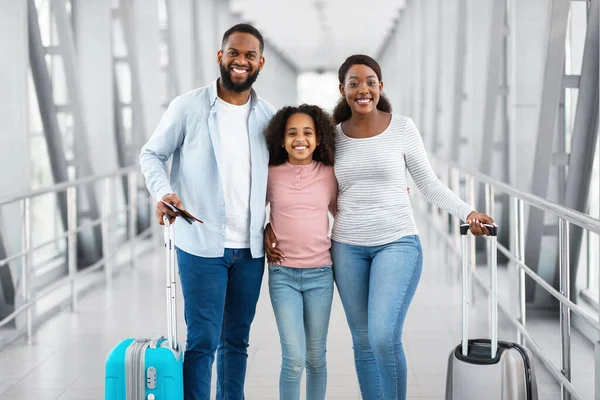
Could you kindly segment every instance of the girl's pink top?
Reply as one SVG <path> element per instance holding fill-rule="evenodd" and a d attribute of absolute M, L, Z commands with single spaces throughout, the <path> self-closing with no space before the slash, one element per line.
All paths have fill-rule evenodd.
<path fill-rule="evenodd" d="M 281 250 L 285 256 L 284 266 L 300 268 L 308 268 L 328 266 L 332 265 L 330 250 L 330 222 L 328 211 L 335 215 L 337 194 L 338 189 L 333 167 L 313 160 L 310 165 L 293 165 L 288 162 L 277 166 L 269 166 L 267 193 L 267 200 L 270 204 L 270 221 L 277 239 L 277 248 Z"/>

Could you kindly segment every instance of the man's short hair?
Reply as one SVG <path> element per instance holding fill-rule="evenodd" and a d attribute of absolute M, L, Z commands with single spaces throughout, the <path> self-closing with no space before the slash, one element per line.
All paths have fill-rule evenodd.
<path fill-rule="evenodd" d="M 258 39 L 260 44 L 260 51 L 262 55 L 264 48 L 264 41 L 263 37 L 259 31 L 255 28 L 248 24 L 242 23 L 233 26 L 227 30 L 224 34 L 222 39 L 222 43 L 221 47 L 224 48 L 230 36 L 234 33 L 247 33 L 252 35 Z"/>

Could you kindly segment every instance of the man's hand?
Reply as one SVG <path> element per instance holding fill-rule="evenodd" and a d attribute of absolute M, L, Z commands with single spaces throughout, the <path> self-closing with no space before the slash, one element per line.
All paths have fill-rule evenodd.
<path fill-rule="evenodd" d="M 466 222 L 469 223 L 472 234 L 476 236 L 485 235 L 489 236 L 490 234 L 489 230 L 483 224 L 495 225 L 494 220 L 486 214 L 473 211 L 468 215 Z"/>
<path fill-rule="evenodd" d="M 169 216 L 169 221 L 172 225 L 178 215 L 178 214 L 170 209 L 159 200 L 156 207 L 155 213 L 160 225 L 164 225 L 163 219 L 163 215 L 166 214 Z M 182 204 L 178 196 L 174 193 L 171 193 L 163 196 L 162 200 L 166 202 L 174 205 L 183 210 Z"/>
<path fill-rule="evenodd" d="M 276 248 L 276 237 L 270 223 L 269 222 L 265 228 L 264 241 L 265 250 L 267 255 L 267 259 L 270 264 L 282 264 L 285 260 L 284 254 L 280 250 Z"/>

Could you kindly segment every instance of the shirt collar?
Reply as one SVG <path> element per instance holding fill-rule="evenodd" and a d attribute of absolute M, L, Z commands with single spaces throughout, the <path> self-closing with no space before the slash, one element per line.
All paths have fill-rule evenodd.
<path fill-rule="evenodd" d="M 210 106 L 211 108 L 215 106 L 217 101 L 218 95 L 217 86 L 220 78 L 216 78 L 209 86 L 209 92 Z M 250 91 L 250 96 L 251 108 L 255 107 L 258 101 L 258 97 L 255 90 L 252 87 Z"/>
<path fill-rule="evenodd" d="M 312 172 L 317 167 L 318 163 L 317 161 L 313 159 L 311 163 L 306 165 L 298 165 L 292 164 L 287 161 L 285 163 L 287 169 L 295 171 L 296 173 L 305 172 Z"/>

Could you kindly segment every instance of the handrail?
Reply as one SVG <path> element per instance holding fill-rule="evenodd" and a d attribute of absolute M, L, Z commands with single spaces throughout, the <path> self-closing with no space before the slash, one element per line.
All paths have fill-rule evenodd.
<path fill-rule="evenodd" d="M 506 256 L 511 264 L 515 266 L 518 272 L 518 300 L 519 316 L 515 319 L 500 303 L 499 308 L 506 313 L 509 321 L 517 328 L 518 340 L 522 344 L 526 341 L 532 345 L 534 352 L 539 356 L 543 363 L 562 386 L 562 396 L 566 399 L 581 399 L 571 382 L 571 311 L 577 314 L 595 330 L 600 332 L 600 325 L 595 317 L 585 311 L 570 299 L 570 262 L 569 223 L 578 226 L 589 232 L 600 234 L 600 220 L 580 212 L 565 207 L 532 194 L 518 190 L 503 182 L 478 172 L 464 167 L 453 161 L 437 160 L 441 180 L 447 179 L 447 185 L 459 191 L 461 175 L 465 177 L 468 202 L 475 203 L 475 181 L 485 186 L 485 213 L 494 216 L 495 190 L 505 194 L 512 200 L 509 212 L 513 222 L 505 228 L 512 231 L 510 249 L 499 243 L 496 249 Z M 559 265 L 560 269 L 560 291 L 554 288 L 525 264 L 525 243 L 523 203 L 549 213 L 558 218 Z M 561 363 L 560 369 L 545 355 L 526 330 L 525 279 L 527 275 L 551 295 L 558 300 L 560 305 Z M 442 224 L 440 232 L 448 248 L 455 250 L 456 246 L 448 236 L 441 233 L 443 231 L 448 233 L 449 219 L 439 218 L 439 213 L 422 210 L 436 224 Z M 475 270 L 475 261 L 474 246 L 472 246 L 470 273 L 486 292 L 490 292 Z M 458 236 L 458 228 L 454 227 L 454 235 Z M 490 247 L 486 252 L 490 257 Z"/>
<path fill-rule="evenodd" d="M 39 299 L 55 291 L 66 284 L 70 284 L 71 310 L 77 310 L 77 291 L 74 283 L 84 276 L 104 266 L 106 284 L 110 287 L 112 279 L 112 266 L 111 255 L 114 250 L 110 244 L 111 228 L 115 215 L 127 213 L 128 234 L 130 253 L 130 263 L 134 266 L 136 257 L 135 244 L 137 240 L 153 233 L 153 227 L 137 234 L 137 215 L 139 206 L 152 206 L 154 202 L 150 196 L 138 202 L 138 178 L 139 170 L 137 165 L 131 165 L 107 173 L 99 174 L 56 184 L 43 188 L 22 193 L 0 200 L 0 206 L 12 203 L 20 203 L 22 220 L 22 245 L 19 251 L 0 260 L 0 267 L 18 259 L 22 260 L 20 267 L 21 287 L 24 303 L 0 321 L 0 327 L 15 319 L 21 312 L 26 314 L 26 336 L 28 344 L 32 344 L 33 320 L 33 307 Z M 66 191 L 68 216 L 65 230 L 51 239 L 35 245 L 31 244 L 31 198 L 41 195 L 60 192 Z M 31 254 L 48 245 L 62 239 L 67 239 L 67 252 L 68 272 L 67 276 L 52 283 L 42 289 L 36 290 L 29 280 L 33 276 Z M 77 253 L 76 246 L 78 233 L 100 225 L 102 229 L 103 243 L 102 247 L 103 257 L 90 266 L 80 271 L 77 270 Z M 93 220 L 78 224 L 77 207 L 77 196 L 78 186 L 88 183 L 98 183 L 103 182 L 102 195 L 102 210 L 99 216 Z M 128 201 L 126 205 L 114 210 L 114 188 L 115 180 L 125 175 L 129 178 L 127 183 Z"/>
<path fill-rule="evenodd" d="M 545 355 L 539 344 L 533 339 L 524 326 L 518 319 L 514 318 L 508 309 L 500 302 L 498 302 L 498 309 L 503 312 L 507 320 L 512 324 L 528 343 L 528 347 L 540 360 L 546 367 L 551 375 L 565 387 L 576 400 L 581 400 L 581 397 L 570 381 L 566 379 L 564 375 L 561 374 L 559 370 L 549 357 Z M 470 270 L 469 275 L 473 278 L 473 282 L 477 283 L 483 291 L 489 294 L 489 288 L 486 282 L 481 278 L 477 272 Z M 455 249 L 454 244 L 447 235 L 440 235 L 448 248 Z M 508 256 L 503 250 L 505 248 L 498 243 L 498 250 Z M 425 211 L 421 211 L 428 218 L 433 218 Z M 456 256 L 460 256 L 460 252 L 455 252 Z M 536 282 L 540 283 L 537 279 Z"/>
<path fill-rule="evenodd" d="M 527 266 L 515 257 L 506 247 L 501 244 L 498 244 L 498 251 L 502 253 L 520 269 L 524 271 L 528 276 L 541 286 L 558 301 L 585 320 L 597 331 L 600 333 L 600 323 L 594 319 L 586 312 L 583 309 L 561 294 Z"/>
<path fill-rule="evenodd" d="M 468 169 L 453 161 L 443 160 L 437 160 L 443 163 L 475 178 L 482 183 L 486 183 L 499 189 L 506 194 L 524 201 L 540 209 L 551 213 L 558 217 L 575 224 L 589 231 L 600 234 L 600 220 L 575 210 L 570 209 L 533 194 L 518 190 L 507 184 L 494 178 L 490 177 L 479 172 Z"/>
<path fill-rule="evenodd" d="M 500 303 L 498 303 L 498 307 L 505 315 L 508 321 L 512 323 L 515 328 L 521 333 L 528 343 L 528 347 L 532 352 L 538 356 L 541 361 L 548 369 L 551 375 L 563 384 L 575 398 L 577 400 L 582 400 L 582 398 L 572 384 L 561 374 L 559 369 L 549 357 L 545 355 L 540 346 L 531 336 L 524 327 L 517 319 L 513 317 L 508 309 Z M 471 273 L 475 280 L 482 290 L 489 292 L 488 284 L 480 277 L 478 273 Z"/>
<path fill-rule="evenodd" d="M 134 171 L 138 168 L 136 164 L 130 166 L 121 168 L 111 172 L 93 175 L 70 181 L 63 182 L 42 188 L 28 191 L 16 195 L 10 196 L 0 199 L 0 206 L 1 206 L 16 202 L 29 198 L 37 197 L 41 195 L 63 191 L 70 187 L 77 186 L 88 183 L 101 180 L 105 178 L 121 176 Z"/>
<path fill-rule="evenodd" d="M 70 276 L 68 275 L 52 283 L 34 295 L 34 297 L 27 302 L 22 304 L 10 314 L 0 321 L 0 328 L 2 327 L 15 318 L 24 311 L 32 307 L 37 302 L 46 296 L 54 292 L 60 288 L 83 277 L 88 275 L 93 272 L 97 271 L 100 267 L 105 266 L 109 259 L 108 255 L 104 257 L 87 267 L 86 269 L 79 271 L 74 275 Z M 152 233 L 153 227 L 151 226 L 138 235 L 140 237 L 145 237 Z"/>

